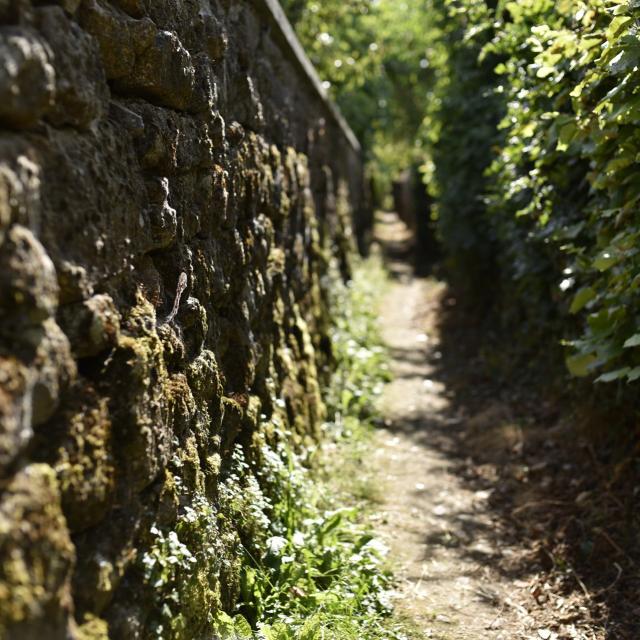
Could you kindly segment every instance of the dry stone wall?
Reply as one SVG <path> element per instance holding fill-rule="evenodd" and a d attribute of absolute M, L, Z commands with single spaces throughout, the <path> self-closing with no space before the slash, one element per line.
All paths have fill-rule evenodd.
<path fill-rule="evenodd" d="M 260 464 L 260 445 L 287 435 L 296 444 L 316 437 L 324 413 L 320 391 L 329 367 L 327 287 L 333 270 L 347 277 L 356 234 L 361 239 L 368 228 L 359 151 L 345 124 L 318 91 L 318 83 L 271 0 L 0 0 L 0 639 L 9 640 L 88 638 L 207 638 L 211 617 L 219 608 L 231 608 L 237 595 L 239 541 L 245 536 L 239 508 L 222 504 L 234 485 L 221 483 L 231 465 Z M 250 485 L 236 487 L 239 502 Z"/>

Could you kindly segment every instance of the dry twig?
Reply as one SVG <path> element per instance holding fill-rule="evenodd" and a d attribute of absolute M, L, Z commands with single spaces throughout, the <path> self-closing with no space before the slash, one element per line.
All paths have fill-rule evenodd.
<path fill-rule="evenodd" d="M 176 293 L 173 307 L 171 312 L 163 324 L 168 324 L 172 322 L 175 318 L 178 312 L 179 307 L 181 298 L 182 295 L 187 286 L 187 276 L 185 272 L 181 272 L 177 285 Z"/>

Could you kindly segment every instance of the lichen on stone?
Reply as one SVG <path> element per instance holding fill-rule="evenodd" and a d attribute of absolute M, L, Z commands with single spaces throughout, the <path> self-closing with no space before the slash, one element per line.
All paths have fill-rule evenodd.
<path fill-rule="evenodd" d="M 74 550 L 62 511 L 56 475 L 52 468 L 44 464 L 32 464 L 17 473 L 4 490 L 0 507 L 0 555 L 3 559 L 0 569 L 0 636 L 9 639 L 44 637 L 63 638 L 67 625 L 67 617 L 72 609 L 70 578 L 74 562 Z"/>

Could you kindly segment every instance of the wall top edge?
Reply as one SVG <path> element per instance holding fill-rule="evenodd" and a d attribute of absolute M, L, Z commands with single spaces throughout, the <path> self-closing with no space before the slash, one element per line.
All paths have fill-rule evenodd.
<path fill-rule="evenodd" d="M 324 103 L 330 115 L 338 125 L 356 153 L 361 153 L 361 146 L 356 136 L 335 103 L 330 98 L 324 88 L 315 68 L 309 59 L 304 49 L 295 33 L 278 0 L 254 0 L 256 7 L 263 10 L 267 14 L 278 33 L 280 39 L 289 50 L 300 68 L 312 85 L 315 91 Z"/>

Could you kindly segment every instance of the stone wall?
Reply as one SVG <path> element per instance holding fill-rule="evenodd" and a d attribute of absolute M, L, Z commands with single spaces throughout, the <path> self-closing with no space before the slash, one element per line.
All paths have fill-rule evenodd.
<path fill-rule="evenodd" d="M 0 639 L 9 640 L 88 638 L 207 638 L 212 613 L 232 606 L 237 594 L 238 553 L 243 531 L 235 510 L 224 509 L 222 479 L 242 455 L 259 465 L 258 443 L 272 443 L 284 433 L 296 444 L 316 437 L 324 412 L 320 389 L 329 369 L 327 288 L 332 270 L 348 277 L 354 227 L 362 238 L 368 223 L 359 150 L 346 125 L 322 95 L 316 79 L 271 0 L 0 0 L 0 575 Z"/>

